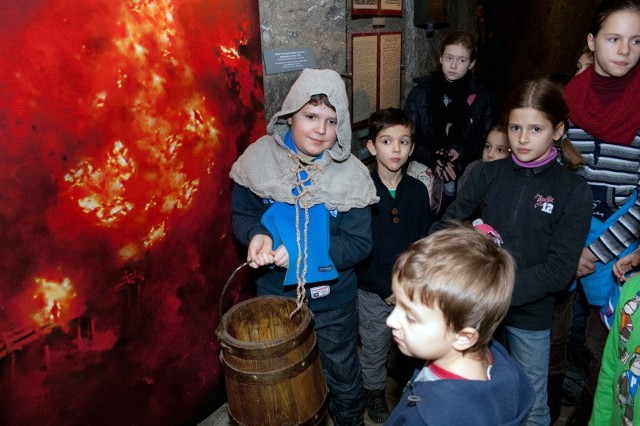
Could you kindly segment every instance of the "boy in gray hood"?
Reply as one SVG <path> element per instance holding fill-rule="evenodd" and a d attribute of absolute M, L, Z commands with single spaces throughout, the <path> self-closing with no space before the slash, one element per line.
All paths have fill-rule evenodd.
<path fill-rule="evenodd" d="M 370 229 L 371 217 L 369 205 L 377 202 L 376 190 L 366 167 L 351 154 L 351 133 L 347 95 L 343 79 L 333 70 L 305 69 L 292 86 L 281 107 L 267 125 L 267 134 L 248 147 L 232 167 L 230 175 L 234 182 L 232 202 L 232 227 L 236 238 L 248 248 L 247 259 L 253 268 L 258 268 L 257 295 L 277 295 L 297 298 L 298 306 L 307 302 L 314 315 L 314 327 L 324 371 L 330 393 L 329 409 L 336 425 L 363 425 L 364 396 L 360 367 L 356 351 L 358 338 L 358 315 L 356 307 L 357 285 L 354 266 L 369 255 L 372 244 Z"/>

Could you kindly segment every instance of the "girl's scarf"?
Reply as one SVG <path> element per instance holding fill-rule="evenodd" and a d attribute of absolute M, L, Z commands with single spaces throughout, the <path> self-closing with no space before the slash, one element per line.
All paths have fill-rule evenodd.
<path fill-rule="evenodd" d="M 573 123 L 591 135 L 607 142 L 622 145 L 630 145 L 634 139 L 636 134 L 640 128 L 640 110 L 637 106 L 640 92 L 640 73 L 637 66 L 624 76 L 620 77 L 605 77 L 597 74 L 592 64 L 583 72 L 573 78 L 567 85 L 564 92 L 569 108 L 569 117 Z"/>
<path fill-rule="evenodd" d="M 459 143 L 463 133 L 468 126 L 471 119 L 471 109 L 470 105 L 467 101 L 470 94 L 471 71 L 469 71 L 460 79 L 453 81 L 448 81 L 440 69 L 432 73 L 433 90 L 432 93 L 433 117 L 433 131 L 435 138 L 435 142 L 433 147 L 434 151 L 442 149 L 449 149 L 455 144 Z M 446 95 L 448 102 L 445 106 L 444 99 Z"/>
<path fill-rule="evenodd" d="M 555 160 L 558 155 L 558 151 L 553 145 L 548 155 L 543 159 L 535 161 L 529 162 L 522 162 L 518 160 L 516 156 L 512 153 L 512 159 L 515 164 L 521 167 L 526 168 L 534 168 L 543 166 Z"/>

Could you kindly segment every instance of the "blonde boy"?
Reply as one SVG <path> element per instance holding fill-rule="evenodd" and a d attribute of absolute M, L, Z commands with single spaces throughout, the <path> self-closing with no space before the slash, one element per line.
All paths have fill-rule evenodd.
<path fill-rule="evenodd" d="M 284 100 L 280 111 L 275 114 L 267 125 L 267 134 L 249 146 L 233 165 L 230 174 L 234 182 L 232 201 L 232 229 L 239 242 L 247 247 L 247 258 L 256 270 L 257 295 L 273 295 L 297 298 L 299 303 L 307 303 L 314 315 L 314 328 L 324 372 L 330 392 L 328 404 L 335 426 L 363 425 L 364 396 L 360 366 L 357 354 L 358 326 L 356 277 L 354 268 L 371 250 L 370 205 L 378 201 L 373 183 L 365 166 L 351 154 L 351 130 L 347 92 L 343 79 L 333 70 L 304 69 L 294 83 Z"/>

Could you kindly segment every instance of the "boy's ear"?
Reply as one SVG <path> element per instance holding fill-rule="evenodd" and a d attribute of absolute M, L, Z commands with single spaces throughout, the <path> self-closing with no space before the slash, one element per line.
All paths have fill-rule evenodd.
<path fill-rule="evenodd" d="M 474 346 L 477 342 L 479 338 L 479 333 L 475 328 L 471 327 L 465 327 L 460 331 L 456 333 L 453 344 L 454 349 L 460 352 L 465 351 Z"/>
<path fill-rule="evenodd" d="M 470 64 L 468 69 L 473 69 L 474 65 L 475 67 L 476 60 L 474 59 Z"/>
<path fill-rule="evenodd" d="M 375 144 L 373 140 L 369 139 L 366 145 L 368 150 L 372 156 L 375 156 L 376 154 Z"/>

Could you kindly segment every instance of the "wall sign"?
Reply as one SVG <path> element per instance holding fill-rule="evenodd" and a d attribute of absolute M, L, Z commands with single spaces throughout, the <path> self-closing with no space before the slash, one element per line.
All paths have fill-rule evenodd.
<path fill-rule="evenodd" d="M 375 15 L 382 16 L 387 15 L 391 16 L 398 15 L 402 15 L 402 0 L 352 0 L 352 15 Z"/>
<path fill-rule="evenodd" d="M 401 32 L 389 32 L 387 33 L 360 33 L 352 35 L 352 98 L 351 102 L 352 108 L 352 120 L 354 128 L 365 126 L 370 114 L 380 109 L 400 106 L 401 72 Z"/>
<path fill-rule="evenodd" d="M 298 48 L 294 49 L 272 49 L 263 51 L 263 55 L 266 74 L 273 74 L 294 71 L 299 71 L 305 68 L 316 68 L 316 62 L 315 55 L 312 49 L 308 48 Z"/>

